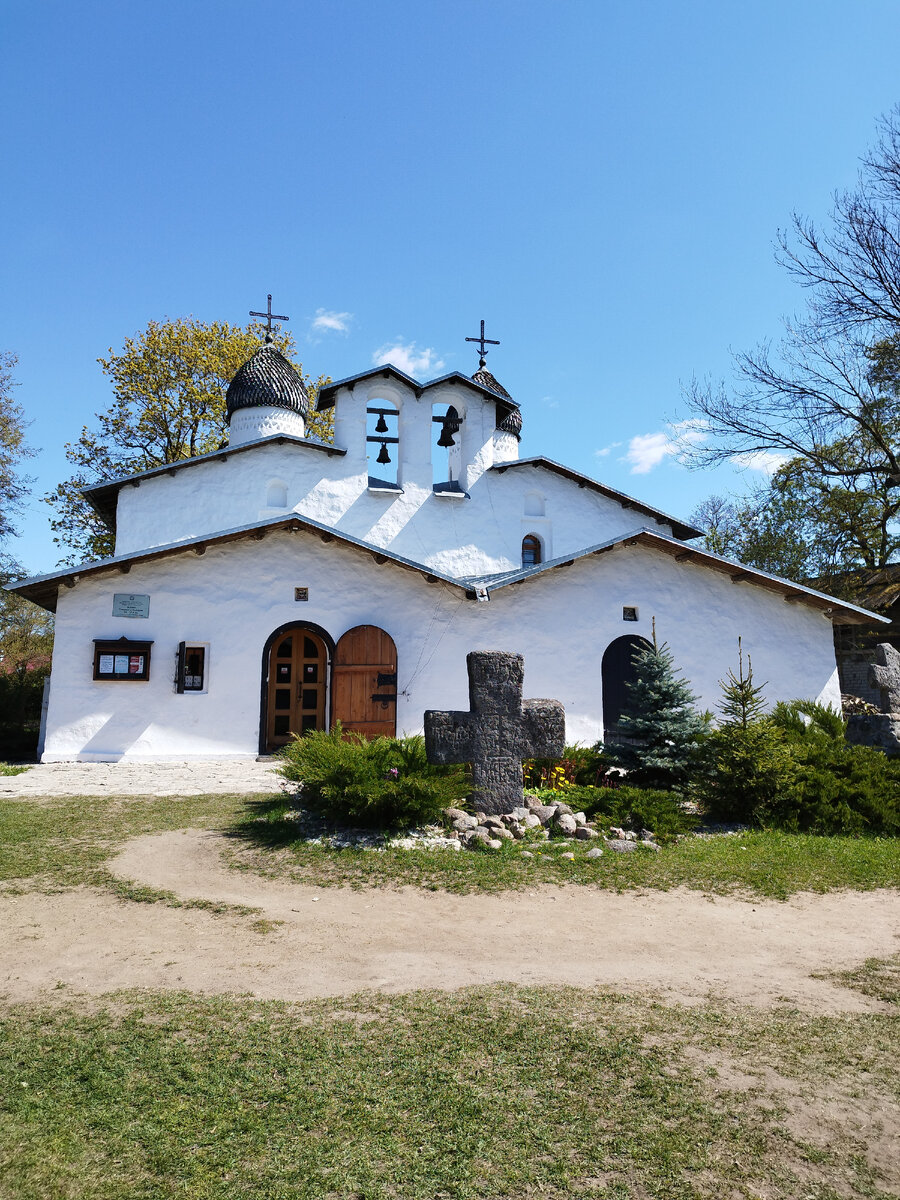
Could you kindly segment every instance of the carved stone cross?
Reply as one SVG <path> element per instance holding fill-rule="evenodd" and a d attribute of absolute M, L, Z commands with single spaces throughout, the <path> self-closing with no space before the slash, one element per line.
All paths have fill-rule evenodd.
<path fill-rule="evenodd" d="M 474 652 L 467 655 L 471 712 L 427 711 L 424 716 L 426 751 L 429 761 L 440 764 L 472 763 L 475 809 L 490 814 L 504 813 L 523 803 L 522 760 L 535 757 L 557 757 L 563 753 L 565 738 L 565 715 L 563 705 L 559 701 L 540 699 L 523 701 L 524 660 L 521 655 L 503 652 Z"/>
<path fill-rule="evenodd" d="M 875 664 L 870 666 L 870 683 L 881 691 L 881 704 L 883 712 L 894 713 L 900 712 L 900 654 L 890 643 L 881 643 L 875 649 Z"/>

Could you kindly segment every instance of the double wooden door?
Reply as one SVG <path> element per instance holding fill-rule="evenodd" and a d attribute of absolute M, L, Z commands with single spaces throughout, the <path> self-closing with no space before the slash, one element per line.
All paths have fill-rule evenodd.
<path fill-rule="evenodd" d="M 327 649 L 321 639 L 305 629 L 296 628 L 277 639 L 270 652 L 268 687 L 267 726 L 267 748 L 271 750 L 287 744 L 295 733 L 326 728 Z"/>
<path fill-rule="evenodd" d="M 339 720 L 345 730 L 357 732 L 367 737 L 394 736 L 396 732 L 397 658 L 395 645 L 387 633 L 374 626 L 358 626 L 344 634 L 336 645 L 331 674 L 331 725 Z M 280 635 L 270 648 L 268 668 L 266 730 L 266 749 L 274 750 L 288 743 L 295 734 L 327 728 L 329 657 L 325 642 L 309 629 L 297 627 Z"/>

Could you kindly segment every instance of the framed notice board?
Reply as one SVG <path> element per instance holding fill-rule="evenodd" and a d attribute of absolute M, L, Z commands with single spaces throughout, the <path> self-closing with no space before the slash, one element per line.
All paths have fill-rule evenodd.
<path fill-rule="evenodd" d="M 93 677 L 95 681 L 137 682 L 149 680 L 151 649 L 153 642 L 128 639 L 123 637 L 117 640 L 94 639 Z"/>

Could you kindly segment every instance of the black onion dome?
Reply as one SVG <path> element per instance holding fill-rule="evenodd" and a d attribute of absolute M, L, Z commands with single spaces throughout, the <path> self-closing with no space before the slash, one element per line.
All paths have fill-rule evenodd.
<path fill-rule="evenodd" d="M 240 367 L 229 385 L 226 396 L 226 407 L 229 420 L 235 411 L 245 408 L 271 406 L 293 410 L 306 419 L 309 409 L 309 397 L 302 378 L 287 358 L 274 345 L 266 343 L 249 360 Z"/>
<path fill-rule="evenodd" d="M 522 416 L 519 407 L 506 390 L 482 364 L 472 377 L 474 382 L 503 398 L 506 402 L 501 401 L 497 406 L 497 430 L 509 433 L 520 439 L 522 428 Z"/>
<path fill-rule="evenodd" d="M 480 367 L 472 377 L 473 381 L 477 383 L 481 386 L 503 397 L 508 400 L 512 401 L 512 398 L 506 390 L 485 367 Z"/>
<path fill-rule="evenodd" d="M 521 411 L 517 406 L 508 411 L 502 420 L 498 420 L 497 429 L 512 434 L 520 439 L 523 423 Z M 502 415 L 498 409 L 498 419 Z"/>

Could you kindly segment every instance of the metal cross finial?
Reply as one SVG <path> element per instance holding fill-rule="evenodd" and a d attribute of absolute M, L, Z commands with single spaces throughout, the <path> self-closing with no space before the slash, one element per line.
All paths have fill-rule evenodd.
<path fill-rule="evenodd" d="M 486 366 L 486 345 L 500 345 L 499 341 L 485 338 L 485 321 L 482 319 L 480 323 L 480 337 L 465 337 L 466 342 L 474 342 L 480 344 L 480 367 Z"/>
<path fill-rule="evenodd" d="M 270 343 L 273 339 L 272 330 L 272 321 L 288 321 L 290 318 L 286 316 L 273 314 L 271 305 L 272 295 L 268 293 L 267 300 L 267 313 L 250 311 L 249 316 L 254 317 L 265 318 L 267 323 L 267 330 L 266 341 Z"/>

